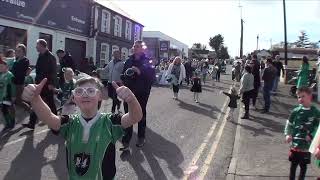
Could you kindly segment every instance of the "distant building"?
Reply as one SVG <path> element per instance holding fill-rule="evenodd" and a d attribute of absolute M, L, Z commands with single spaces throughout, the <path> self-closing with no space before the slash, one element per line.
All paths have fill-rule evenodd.
<path fill-rule="evenodd" d="M 143 39 L 147 46 L 147 52 L 146 52 L 148 57 L 153 58 L 158 60 L 165 59 L 169 59 L 175 56 L 180 56 L 184 58 L 188 58 L 188 45 L 185 44 L 159 31 L 143 31 L 142 35 Z"/>
<path fill-rule="evenodd" d="M 303 48 L 288 48 L 287 53 L 288 59 L 295 60 L 301 60 L 303 56 L 307 56 L 309 60 L 316 60 L 318 56 L 317 55 L 317 49 Z M 285 53 L 284 48 L 274 48 L 271 50 L 272 54 L 277 55 L 277 54 L 281 56 L 279 57 L 282 59 L 284 59 Z"/>

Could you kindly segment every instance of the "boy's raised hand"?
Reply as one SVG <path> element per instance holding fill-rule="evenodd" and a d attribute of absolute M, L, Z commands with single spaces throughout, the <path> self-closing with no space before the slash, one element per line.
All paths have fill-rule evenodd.
<path fill-rule="evenodd" d="M 43 88 L 47 81 L 47 78 L 45 78 L 38 84 L 30 84 L 24 88 L 24 90 L 22 95 L 22 99 L 28 102 L 31 102 L 35 97 L 39 96 Z"/>
<path fill-rule="evenodd" d="M 128 87 L 124 86 L 118 86 L 118 84 L 117 83 L 113 81 L 112 84 L 115 89 L 118 96 L 120 98 L 126 102 L 129 103 L 133 100 L 134 100 L 135 97 L 131 90 Z"/>

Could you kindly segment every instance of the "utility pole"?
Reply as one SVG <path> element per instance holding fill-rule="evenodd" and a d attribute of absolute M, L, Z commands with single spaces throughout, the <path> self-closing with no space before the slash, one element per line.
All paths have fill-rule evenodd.
<path fill-rule="evenodd" d="M 259 35 L 257 35 L 257 39 L 256 50 L 259 50 Z"/>
<path fill-rule="evenodd" d="M 288 59 L 287 52 L 287 31 L 286 16 L 286 7 L 285 0 L 283 0 L 283 5 L 284 21 L 284 51 L 285 55 L 284 53 L 285 57 L 284 56 L 285 60 L 285 64 L 287 67 L 288 62 L 286 61 L 288 61 L 287 57 Z"/>
<path fill-rule="evenodd" d="M 240 12 L 241 26 L 241 30 L 240 45 L 240 58 L 242 58 L 243 54 L 243 21 L 244 23 L 242 16 L 242 7 L 240 3 L 240 0 L 239 1 L 239 6 L 238 7 L 240 8 Z"/>

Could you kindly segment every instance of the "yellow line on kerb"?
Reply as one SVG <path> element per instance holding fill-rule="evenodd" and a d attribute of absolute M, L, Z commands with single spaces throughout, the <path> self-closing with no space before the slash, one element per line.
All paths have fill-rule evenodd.
<path fill-rule="evenodd" d="M 207 134 L 206 138 L 204 139 L 202 143 L 197 150 L 192 159 L 187 169 L 188 169 L 196 165 L 198 161 L 204 150 L 208 144 L 211 137 L 212 137 L 213 133 L 216 128 L 217 122 L 215 121 Z M 220 119 L 223 113 L 223 110 L 226 108 L 228 100 L 227 102 L 227 99 L 224 103 L 220 113 L 217 119 L 218 120 Z M 183 180 L 187 180 L 191 174 L 185 174 L 185 177 L 184 175 Z"/>
<path fill-rule="evenodd" d="M 225 115 L 222 123 L 220 127 L 214 142 L 210 150 L 206 159 L 205 160 L 204 164 L 201 169 L 199 174 L 198 179 L 201 180 L 205 177 L 207 173 L 214 156 L 217 149 L 219 143 L 222 136 L 223 131 L 227 121 L 227 118 L 230 110 L 229 107 Z"/>

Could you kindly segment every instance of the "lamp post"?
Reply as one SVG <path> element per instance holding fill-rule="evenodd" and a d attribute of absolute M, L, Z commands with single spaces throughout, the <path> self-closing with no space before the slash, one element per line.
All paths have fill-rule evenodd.
<path fill-rule="evenodd" d="M 240 58 L 242 58 L 243 54 L 243 22 L 244 22 L 242 18 L 242 6 L 240 4 L 240 0 L 239 2 L 240 13 L 241 21 L 241 30 L 240 45 Z"/>
<path fill-rule="evenodd" d="M 284 56 L 285 60 L 285 65 L 286 67 L 288 63 L 287 60 L 288 62 L 287 57 L 288 59 L 287 54 L 287 31 L 286 16 L 286 7 L 285 0 L 283 0 L 283 5 L 284 21 L 284 52 L 285 58 Z"/>

